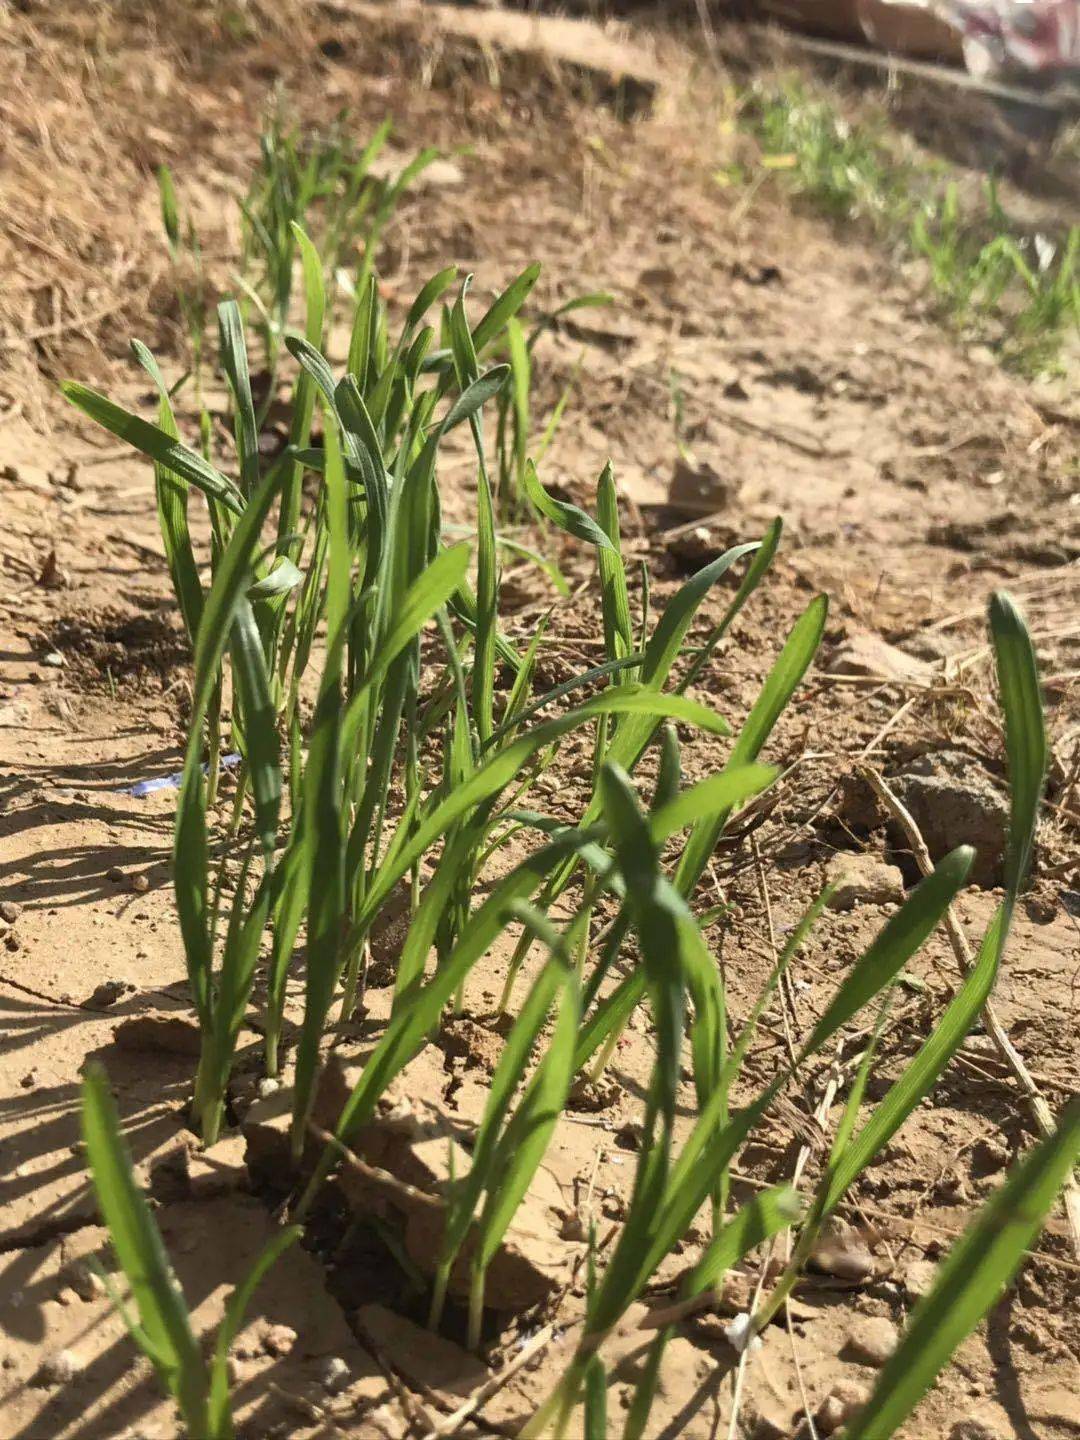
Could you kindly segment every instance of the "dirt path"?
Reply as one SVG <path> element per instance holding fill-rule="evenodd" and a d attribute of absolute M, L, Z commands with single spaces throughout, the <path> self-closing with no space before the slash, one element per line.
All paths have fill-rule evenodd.
<path fill-rule="evenodd" d="M 116 1044 L 119 1020 L 185 1007 L 183 961 L 168 877 L 173 791 L 131 792 L 178 769 L 189 675 L 157 532 L 150 476 L 64 408 L 54 384 L 72 374 L 135 406 L 149 400 L 125 349 L 130 334 L 146 339 L 175 375 L 183 367 L 151 171 L 167 160 L 201 227 L 214 285 L 227 286 L 235 243 L 229 218 L 274 84 L 309 124 L 349 107 L 358 138 L 391 113 L 402 156 L 427 142 L 457 151 L 452 172 L 411 199 L 386 237 L 381 269 L 391 299 L 448 262 L 474 272 L 482 295 L 539 257 L 545 306 L 592 288 L 612 291 L 617 304 L 561 324 L 538 347 L 539 403 L 551 406 L 580 361 L 580 380 L 545 467 L 545 479 L 586 502 L 605 459 L 613 457 L 630 540 L 653 574 L 655 601 L 730 540 L 755 537 L 776 513 L 787 518 L 783 560 L 706 689 L 735 718 L 811 592 L 832 596 L 827 650 L 775 742 L 793 777 L 756 839 L 773 868 L 768 910 L 746 856 L 720 857 L 722 891 L 737 909 L 725 947 L 734 1009 L 747 1004 L 768 960 L 768 925 L 790 926 L 837 848 L 883 850 L 884 833 L 860 830 L 835 786 L 866 747 L 884 769 L 948 748 L 990 784 L 1003 767 L 981 628 L 986 595 L 1006 583 L 1025 599 L 1045 668 L 1056 757 L 1037 880 L 1000 985 L 1000 1011 L 1055 1107 L 1075 1082 L 1080 914 L 1077 685 L 1077 430 L 977 347 L 961 347 L 933 321 L 911 280 L 879 249 L 796 212 L 772 194 L 719 187 L 721 105 L 668 42 L 643 49 L 634 118 L 582 102 L 583 67 L 475 45 L 464 31 L 387 7 L 304 7 L 265 35 L 210 7 L 198 22 L 29 4 L 0 23 L 6 134 L 0 181 L 0 912 L 0 1431 L 11 1440 L 176 1435 L 176 1423 L 83 1260 L 101 1246 L 78 1140 L 78 1072 L 88 1055 L 104 1058 L 143 1174 L 184 1145 L 183 1103 L 194 1061 L 153 1039 Z M 850 1220 L 874 1259 L 857 1282 L 827 1276 L 798 1300 L 791 1337 L 775 1327 L 749 1383 L 741 1434 L 793 1434 L 803 1386 L 813 1408 L 832 1387 L 871 1381 L 865 1336 L 900 1324 L 920 1283 L 919 1263 L 936 1257 L 1032 1134 L 1023 1102 L 976 1043 L 861 1184 Z M 460 1349 L 415 1339 L 374 1302 L 410 1309 L 400 1276 L 369 1240 L 338 1256 L 295 1250 L 262 1294 L 233 1354 L 248 1435 L 399 1436 L 452 1409 L 484 1376 Z M 1041 1252 L 904 1433 L 967 1440 L 1065 1440 L 1079 1429 L 1076 1266 L 1056 1217 Z M 269 1228 L 265 1206 L 230 1179 L 211 1200 L 168 1187 L 158 1166 L 159 1217 L 200 1327 L 210 1327 Z M 552 1228 L 586 1203 L 613 1221 L 631 1179 L 632 1130 L 649 1037 L 633 1030 L 605 1109 L 570 1117 L 549 1156 Z M 678 1337 L 655 1414 L 657 1436 L 726 1434 L 732 1354 L 713 1319 Z M 806 1016 L 888 907 L 872 904 L 828 917 L 795 982 Z M 429 1056 L 449 1109 L 474 1124 L 488 1027 Z M 954 974 L 945 945 L 930 945 L 896 1026 L 899 1039 L 924 1033 Z M 551 1355 L 486 1405 L 478 1434 L 501 1433 L 530 1412 L 554 1373 Z M 553 667 L 581 668 L 596 630 L 576 602 L 555 609 Z M 748 1186 L 788 1174 L 799 1134 L 779 1116 L 774 1144 L 740 1158 Z M 552 598 L 528 566 L 507 576 L 511 629 L 526 634 Z M 611 1383 L 624 1401 L 639 1345 L 627 1335 Z M 989 889 L 963 902 L 973 933 L 993 908 Z M 464 466 L 448 519 L 469 518 L 471 477 Z M 590 572 L 570 550 L 558 557 L 572 583 Z M 483 979 L 495 996 L 506 957 L 492 956 Z M 524 1338 L 508 1323 L 498 1343 L 508 1357 Z M 635 41 L 605 37 L 634 69 Z M 691 774 L 710 763 L 707 749 L 689 751 Z"/>

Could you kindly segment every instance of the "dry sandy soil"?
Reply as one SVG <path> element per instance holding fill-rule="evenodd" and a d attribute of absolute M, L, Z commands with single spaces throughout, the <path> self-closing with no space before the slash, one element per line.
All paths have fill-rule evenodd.
<path fill-rule="evenodd" d="M 675 42 L 559 30 L 555 55 L 477 42 L 480 11 L 399 15 L 395 6 L 308 5 L 275 17 L 224 7 L 22 3 L 0 14 L 0 470 L 0 1005 L 0 1434 L 3 1440 L 175 1436 L 178 1424 L 84 1260 L 104 1248 L 80 1151 L 77 1084 L 87 1057 L 103 1059 L 197 1325 L 208 1330 L 271 1228 L 264 1176 L 247 1177 L 236 1141 L 214 1173 L 175 1173 L 193 1057 L 116 1026 L 149 1010 L 185 1010 L 185 983 L 169 877 L 172 791 L 137 798 L 130 787 L 179 768 L 189 669 L 162 559 L 148 471 L 65 408 L 55 382 L 74 375 L 137 407 L 150 403 L 125 347 L 136 334 L 177 374 L 183 362 L 172 284 L 160 237 L 153 167 L 168 161 L 203 233 L 213 283 L 226 290 L 235 248 L 234 211 L 274 86 L 307 124 L 347 111 L 359 140 L 387 113 L 402 157 L 425 143 L 456 153 L 456 169 L 408 199 L 379 262 L 390 302 L 447 262 L 475 272 L 483 295 L 539 257 L 544 305 L 591 287 L 613 291 L 618 304 L 556 329 L 539 353 L 541 409 L 584 355 L 581 378 L 545 475 L 584 502 L 607 455 L 614 459 L 629 543 L 649 566 L 656 601 L 732 538 L 754 538 L 778 512 L 788 524 L 773 583 L 756 598 L 701 692 L 738 720 L 787 628 L 817 590 L 832 597 L 826 647 L 772 746 L 792 772 L 752 837 L 717 854 L 714 885 L 733 908 L 712 939 L 724 957 L 734 1014 L 744 1014 L 770 961 L 770 940 L 799 915 L 836 853 L 887 857 L 912 879 L 911 859 L 843 782 L 861 757 L 894 775 L 948 750 L 968 807 L 931 804 L 923 822 L 941 844 L 983 839 L 986 866 L 959 909 L 973 938 L 993 909 L 1003 752 L 982 625 L 986 596 L 1002 583 L 1023 598 L 1043 663 L 1055 756 L 1035 878 L 998 987 L 999 1014 L 1055 1109 L 1075 1082 L 1080 948 L 1077 415 L 937 325 L 913 280 L 876 247 L 794 209 L 767 186 L 749 195 L 712 179 L 739 141 L 723 125 L 722 91 Z M 485 1365 L 448 1340 L 417 1339 L 418 1297 L 372 1229 L 326 1229 L 271 1272 L 233 1353 L 239 1416 L 248 1436 L 425 1434 L 546 1324 L 570 1325 L 581 1309 L 575 1222 L 618 1223 L 650 1048 L 643 1024 L 617 1054 L 606 1091 L 562 1123 L 545 1168 L 540 1220 L 567 1284 L 558 1307 L 493 1319 Z M 832 1388 L 873 1382 L 872 1354 L 902 1323 L 928 1269 L 1035 1133 L 1026 1102 L 980 1034 L 852 1194 L 843 1245 L 868 1261 L 854 1278 L 825 1273 L 806 1285 L 749 1370 L 735 1434 L 809 1435 L 805 1418 Z M 1080 1433 L 1077 1260 L 1059 1212 L 1020 1276 L 903 1432 L 911 1438 L 1066 1440 Z M 735 1359 L 715 1314 L 687 1324 L 670 1349 L 651 1434 L 727 1435 Z M 488 1016 L 506 956 L 493 954 L 475 991 L 473 1020 L 452 1027 L 416 1061 L 409 1083 L 461 1128 L 475 1122 L 499 1037 Z M 804 1028 L 893 902 L 871 900 L 827 917 L 794 971 L 792 1024 Z M 882 1075 L 894 1074 L 951 993 L 956 963 L 942 938 L 925 947 L 888 1038 Z M 738 1163 L 747 1188 L 788 1175 L 803 1143 L 818 1157 L 808 1089 Z M 559 1372 L 558 1340 L 465 1423 L 462 1434 L 511 1434 Z M 595 595 L 555 608 L 551 683 L 596 657 Z M 553 597 L 527 566 L 506 577 L 507 629 L 526 635 Z M 610 1414 L 618 1421 L 642 1346 L 630 1331 L 613 1346 Z M 628 117 L 615 112 L 601 77 L 566 59 L 636 72 Z M 669 399 L 671 371 L 681 376 L 690 464 L 680 462 Z M 466 465 L 445 475 L 453 518 L 469 516 L 471 477 Z M 751 1079 L 769 1075 L 784 1037 L 778 1014 L 751 1066 Z M 585 558 L 568 548 L 559 558 L 572 582 L 590 577 Z M 707 747 L 689 748 L 686 768 L 697 776 L 716 760 Z M 347 1367 L 345 1388 L 326 1384 L 328 1359 Z"/>

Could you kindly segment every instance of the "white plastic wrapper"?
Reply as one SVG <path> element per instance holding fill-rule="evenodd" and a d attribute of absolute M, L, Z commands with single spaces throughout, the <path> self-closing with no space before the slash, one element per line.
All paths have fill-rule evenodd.
<path fill-rule="evenodd" d="M 927 17 L 948 27 L 957 35 L 967 67 L 972 74 L 989 77 L 1038 76 L 1043 83 L 1060 78 L 1080 81 L 1080 0 L 857 0 L 858 19 L 870 41 L 878 40 L 883 9 Z"/>

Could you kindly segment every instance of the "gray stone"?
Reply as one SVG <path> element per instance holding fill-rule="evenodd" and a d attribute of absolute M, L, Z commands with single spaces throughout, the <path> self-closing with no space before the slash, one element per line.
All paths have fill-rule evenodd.
<path fill-rule="evenodd" d="M 826 880 L 837 888 L 828 903 L 831 910 L 842 911 L 850 910 L 858 904 L 887 904 L 902 901 L 904 893 L 902 874 L 898 868 L 869 853 L 859 854 L 842 853 L 834 856 L 827 867 Z"/>
<path fill-rule="evenodd" d="M 934 1262 L 925 1259 L 911 1261 L 904 1271 L 903 1282 L 905 1296 L 910 1303 L 914 1303 L 923 1298 L 932 1288 L 938 1267 Z"/>
<path fill-rule="evenodd" d="M 960 750 L 944 749 L 909 760 L 885 775 L 888 785 L 911 814 L 935 863 L 959 845 L 969 844 L 977 850 L 971 876 L 973 882 L 986 888 L 1001 884 L 1009 810 L 1007 797 L 1002 787 L 974 757 Z M 888 817 L 865 780 L 859 775 L 846 775 L 841 781 L 838 813 L 847 825 L 868 830 L 887 824 L 890 841 L 903 851 L 911 849 L 905 833 Z"/>
<path fill-rule="evenodd" d="M 895 1351 L 899 1338 L 899 1331 L 892 1321 L 883 1316 L 860 1316 L 853 1320 L 848 1331 L 846 1351 L 862 1363 L 876 1367 L 883 1366 Z"/>
<path fill-rule="evenodd" d="M 830 1390 L 821 1403 L 815 1417 L 817 1428 L 823 1435 L 832 1435 L 856 1416 L 869 1397 L 869 1390 L 858 1382 L 840 1381 Z"/>

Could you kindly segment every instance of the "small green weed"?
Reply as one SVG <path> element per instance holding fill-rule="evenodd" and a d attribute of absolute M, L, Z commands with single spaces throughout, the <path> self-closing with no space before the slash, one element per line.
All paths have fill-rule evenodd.
<path fill-rule="evenodd" d="M 823 98 L 812 95 L 796 79 L 777 90 L 754 89 L 747 100 L 743 119 L 760 139 L 766 166 L 784 173 L 797 193 L 806 197 L 827 214 L 838 220 L 863 219 L 883 230 L 906 208 L 909 185 L 906 171 L 890 154 L 879 131 L 854 127 Z"/>
<path fill-rule="evenodd" d="M 927 263 L 929 285 L 953 323 L 975 335 L 995 342 L 1004 363 L 1029 374 L 1053 368 L 1068 334 L 1080 332 L 1080 227 L 1073 226 L 1060 244 L 1015 226 L 1002 206 L 993 178 L 985 184 L 983 204 L 965 202 L 955 179 L 938 186 L 933 173 L 898 154 L 883 125 L 851 125 L 824 96 L 811 93 L 799 78 L 789 78 L 778 85 L 752 89 L 742 110 L 744 124 L 759 140 L 765 172 L 774 172 L 797 194 L 834 220 L 867 223 L 881 238 Z"/>

